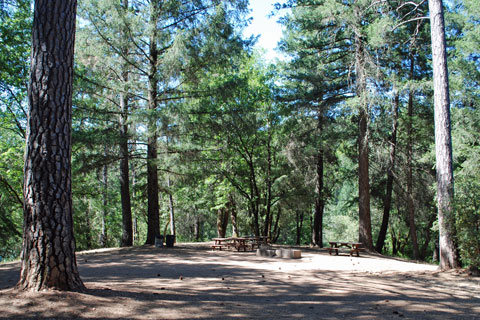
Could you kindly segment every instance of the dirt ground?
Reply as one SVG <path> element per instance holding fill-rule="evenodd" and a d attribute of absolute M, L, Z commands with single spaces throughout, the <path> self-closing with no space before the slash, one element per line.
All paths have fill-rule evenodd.
<path fill-rule="evenodd" d="M 124 318 L 135 319 L 414 319 L 480 319 L 480 278 L 471 277 L 459 271 L 438 272 L 436 266 L 408 262 L 376 255 L 363 254 L 359 257 L 351 257 L 347 255 L 329 256 L 327 251 L 302 248 L 302 259 L 288 259 L 256 257 L 254 252 L 242 252 L 210 251 L 208 244 L 178 244 L 173 248 L 157 248 L 149 246 L 91 251 L 77 254 L 77 258 L 81 276 L 88 290 L 82 293 L 70 292 L 19 292 L 12 288 L 19 279 L 19 262 L 0 264 L 0 318 L 17 319 L 75 319 L 79 318 L 112 319 Z"/>

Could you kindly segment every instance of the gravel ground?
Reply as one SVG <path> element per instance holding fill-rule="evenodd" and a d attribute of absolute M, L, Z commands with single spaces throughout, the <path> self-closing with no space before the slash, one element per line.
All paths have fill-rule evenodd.
<path fill-rule="evenodd" d="M 53 291 L 36 293 L 18 291 L 13 288 L 19 277 L 19 262 L 0 264 L 0 318 L 33 319 L 76 319 L 80 318 L 113 319 L 123 318 L 134 319 L 357 319 L 480 319 L 480 279 L 469 276 L 460 270 L 437 272 L 437 266 L 412 262 L 364 253 L 359 257 L 351 257 L 347 255 L 330 256 L 324 250 L 302 248 L 302 259 L 287 259 L 258 257 L 252 252 L 211 251 L 208 243 L 198 244 L 178 244 L 173 248 L 156 248 L 152 246 L 101 250 L 79 253 L 77 258 L 81 276 L 88 290 L 82 293 Z"/>

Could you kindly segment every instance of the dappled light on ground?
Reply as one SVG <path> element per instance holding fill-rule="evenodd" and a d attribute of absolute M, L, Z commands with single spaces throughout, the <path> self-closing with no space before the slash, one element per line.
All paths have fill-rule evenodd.
<path fill-rule="evenodd" d="M 273 319 L 277 318 L 302 319 L 441 319 L 475 319 L 480 312 L 480 279 L 470 278 L 454 272 L 438 273 L 435 266 L 412 263 L 370 255 L 363 255 L 359 258 L 346 256 L 330 256 L 323 251 L 313 250 L 302 252 L 303 259 L 297 260 L 257 257 L 251 252 L 211 252 L 206 246 L 192 245 L 182 245 L 172 248 L 139 247 L 78 254 L 78 262 L 82 278 L 88 288 L 87 292 L 79 293 L 44 292 L 40 293 L 20 293 L 10 288 L 18 278 L 18 263 L 0 265 L 0 309 L 4 310 L 0 317 L 69 318 L 129 318 L 172 319 L 176 318 L 231 319 Z"/>

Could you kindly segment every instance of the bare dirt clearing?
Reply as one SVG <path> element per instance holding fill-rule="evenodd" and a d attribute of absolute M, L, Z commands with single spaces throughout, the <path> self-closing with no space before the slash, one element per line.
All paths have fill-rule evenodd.
<path fill-rule="evenodd" d="M 77 258 L 81 276 L 89 291 L 82 293 L 45 292 L 37 293 L 19 292 L 12 289 L 19 277 L 19 263 L 0 264 L 0 318 L 62 319 L 67 318 L 88 318 L 177 319 L 181 318 L 216 319 L 399 319 L 480 319 L 480 279 L 468 277 L 458 272 L 436 272 L 436 266 L 412 263 L 376 255 L 362 254 L 359 258 L 347 256 L 330 256 L 324 251 L 302 248 L 302 260 L 256 257 L 254 253 L 215 251 L 209 250 L 208 244 L 199 244 L 179 244 L 174 248 L 157 248 L 150 246 L 92 251 L 78 254 Z"/>

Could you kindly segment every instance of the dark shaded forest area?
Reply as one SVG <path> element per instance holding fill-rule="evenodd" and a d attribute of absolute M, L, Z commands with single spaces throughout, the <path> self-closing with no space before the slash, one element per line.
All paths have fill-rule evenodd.
<path fill-rule="evenodd" d="M 80 0 L 76 10 L 75 53 L 73 83 L 71 165 L 72 210 L 76 250 L 120 246 L 152 244 L 159 235 L 174 235 L 178 242 L 207 241 L 218 235 L 264 235 L 274 243 L 321 246 L 333 240 L 360 241 L 368 248 L 381 253 L 426 261 L 439 261 L 439 240 L 444 233 L 438 218 L 443 211 L 448 234 L 462 265 L 480 267 L 480 49 L 480 3 L 475 0 L 453 0 L 444 2 L 445 29 L 450 108 L 439 115 L 449 113 L 453 158 L 446 166 L 452 168 L 454 180 L 445 191 L 453 196 L 445 206 L 440 191 L 443 186 L 435 148 L 437 110 L 434 106 L 434 76 L 431 49 L 437 35 L 430 21 L 432 6 L 425 0 L 408 1 L 400 0 L 290 0 L 272 7 L 272 12 L 285 29 L 277 49 L 287 58 L 270 63 L 254 48 L 255 38 L 244 39 L 242 31 L 248 23 L 248 0 L 149 1 L 137 0 Z M 0 257 L 6 261 L 20 257 L 24 218 L 24 155 L 26 147 L 30 59 L 32 47 L 33 2 L 0 0 Z"/>

